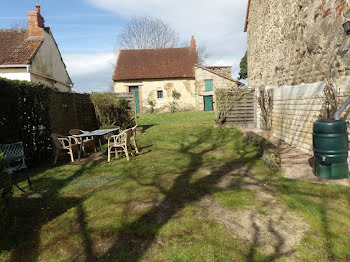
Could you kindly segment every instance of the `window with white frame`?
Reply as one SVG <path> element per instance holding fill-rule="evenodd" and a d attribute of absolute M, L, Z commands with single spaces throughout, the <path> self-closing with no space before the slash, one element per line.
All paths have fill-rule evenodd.
<path fill-rule="evenodd" d="M 163 99 L 163 91 L 159 90 L 161 91 L 157 91 L 157 98 L 159 99 Z"/>

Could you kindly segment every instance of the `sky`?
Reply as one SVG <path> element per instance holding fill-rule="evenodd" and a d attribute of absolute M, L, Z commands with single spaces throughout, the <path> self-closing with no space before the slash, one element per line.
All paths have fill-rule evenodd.
<path fill-rule="evenodd" d="M 45 26 L 50 27 L 61 52 L 68 71 L 74 84 L 72 91 L 82 93 L 108 91 L 112 85 L 112 76 L 117 57 L 114 51 L 116 46 L 118 34 L 133 16 L 141 16 L 145 15 L 160 18 L 165 21 L 178 32 L 181 42 L 189 42 L 193 34 L 198 45 L 206 45 L 209 55 L 206 64 L 213 65 L 232 66 L 233 77 L 238 79 L 239 64 L 247 48 L 246 33 L 243 32 L 247 4 L 247 0 L 120 0 L 11 0 L 2 0 L 6 2 L 0 10 L 0 28 L 10 28 L 14 23 L 27 21 L 27 12 L 34 10 L 34 4 L 39 4 L 41 8 L 41 13 L 45 20 Z"/>

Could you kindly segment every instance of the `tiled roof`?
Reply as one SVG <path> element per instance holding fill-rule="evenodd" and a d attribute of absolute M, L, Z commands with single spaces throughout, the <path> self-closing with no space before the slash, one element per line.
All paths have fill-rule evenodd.
<path fill-rule="evenodd" d="M 28 30 L 24 29 L 0 29 L 0 65 L 9 65 L 30 64 L 31 60 L 35 55 L 42 43 L 42 39 L 32 39 L 28 38 Z"/>
<path fill-rule="evenodd" d="M 198 61 L 197 55 L 194 49 L 189 47 L 183 48 L 150 49 L 134 50 L 120 50 L 113 78 L 114 81 L 130 80 L 151 79 L 187 78 L 194 78 L 195 76 L 193 67 Z"/>

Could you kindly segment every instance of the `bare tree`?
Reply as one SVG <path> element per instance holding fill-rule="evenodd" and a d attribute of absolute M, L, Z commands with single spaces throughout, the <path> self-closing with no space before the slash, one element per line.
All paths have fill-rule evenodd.
<path fill-rule="evenodd" d="M 206 64 L 206 60 L 210 57 L 210 55 L 207 51 L 207 47 L 203 45 L 199 45 L 196 50 L 198 59 L 198 63 L 201 65 L 205 65 Z"/>
<path fill-rule="evenodd" d="M 204 45 L 198 45 L 196 48 L 197 58 L 198 56 L 198 62 L 200 65 L 204 65 L 206 64 L 206 60 L 210 57 L 210 55 L 207 50 L 207 47 Z M 181 45 L 183 47 L 190 46 L 190 43 L 185 41 L 186 42 L 182 42 Z"/>
<path fill-rule="evenodd" d="M 170 25 L 160 19 L 147 16 L 141 17 L 133 17 L 130 21 L 120 33 L 118 36 L 118 44 L 120 49 L 144 49 L 167 48 L 172 48 L 177 46 L 179 39 L 178 35 L 175 30 L 170 27 Z"/>
<path fill-rule="evenodd" d="M 10 29 L 27 29 L 28 27 L 28 25 L 27 20 L 23 19 L 24 20 L 17 20 L 11 23 L 10 25 Z"/>

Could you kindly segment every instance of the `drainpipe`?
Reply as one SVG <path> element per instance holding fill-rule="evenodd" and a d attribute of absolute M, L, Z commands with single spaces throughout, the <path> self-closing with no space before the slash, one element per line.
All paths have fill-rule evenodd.
<path fill-rule="evenodd" d="M 350 105 L 350 97 L 348 97 L 346 101 L 343 104 L 338 110 L 335 114 L 334 117 L 335 120 L 339 120 L 340 118 L 341 113 Z"/>

